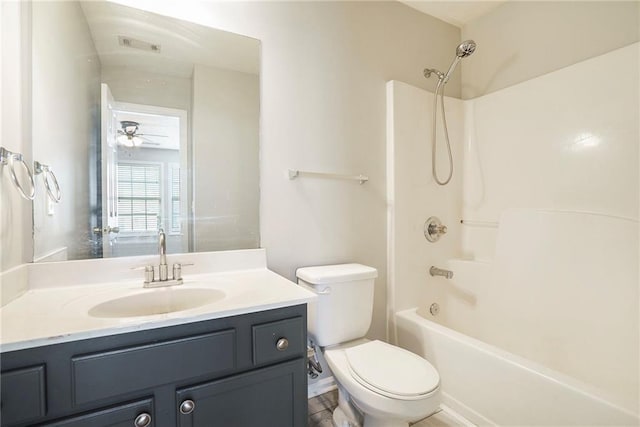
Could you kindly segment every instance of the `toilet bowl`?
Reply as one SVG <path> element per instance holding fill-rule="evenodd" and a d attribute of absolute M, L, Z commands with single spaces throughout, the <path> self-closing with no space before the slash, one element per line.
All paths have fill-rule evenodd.
<path fill-rule="evenodd" d="M 364 427 L 405 427 L 432 414 L 437 411 L 441 402 L 439 376 L 435 368 L 424 359 L 408 351 L 380 341 L 369 341 L 363 339 L 329 348 L 324 350 L 324 356 L 339 385 L 348 394 L 348 398 L 364 416 Z"/>
<path fill-rule="evenodd" d="M 427 360 L 406 350 L 378 340 L 370 341 L 364 338 L 370 326 L 373 312 L 374 280 L 377 276 L 377 269 L 359 264 L 342 264 L 301 268 L 296 271 L 299 284 L 315 292 L 318 296 L 317 301 L 308 306 L 308 322 L 309 336 L 322 350 L 326 360 L 338 384 L 340 394 L 338 407 L 334 413 L 334 424 L 339 427 L 360 427 L 360 419 L 364 419 L 364 427 L 405 427 L 436 412 L 440 404 L 440 382 L 438 372 Z"/>

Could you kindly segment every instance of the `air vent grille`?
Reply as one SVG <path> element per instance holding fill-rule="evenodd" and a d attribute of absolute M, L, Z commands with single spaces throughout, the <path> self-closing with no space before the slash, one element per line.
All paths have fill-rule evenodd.
<path fill-rule="evenodd" d="M 135 39 L 130 37 L 124 36 L 118 36 L 119 44 L 124 47 L 130 48 L 152 52 L 157 53 L 161 53 L 161 45 L 147 42 Z"/>

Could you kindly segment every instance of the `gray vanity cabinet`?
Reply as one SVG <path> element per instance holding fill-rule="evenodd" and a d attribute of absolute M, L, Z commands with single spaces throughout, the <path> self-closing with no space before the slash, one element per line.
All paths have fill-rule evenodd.
<path fill-rule="evenodd" d="M 189 426 L 196 427 L 305 426 L 307 417 L 306 333 L 306 304 L 242 315 L 69 342 L 2 353 L 0 361 L 2 367 L 0 421 L 1 427 L 45 426 L 50 427 L 162 427 Z"/>

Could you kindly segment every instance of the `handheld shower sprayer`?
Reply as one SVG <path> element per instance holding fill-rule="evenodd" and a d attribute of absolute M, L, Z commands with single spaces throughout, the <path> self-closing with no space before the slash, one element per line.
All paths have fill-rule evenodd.
<path fill-rule="evenodd" d="M 472 40 L 467 40 L 458 45 L 456 52 L 456 56 L 454 60 L 448 70 L 444 76 L 443 80 L 443 84 L 447 83 L 461 59 L 470 56 L 475 51 L 476 47 L 476 43 Z"/>
<path fill-rule="evenodd" d="M 449 139 L 444 106 L 444 87 L 451 77 L 461 59 L 469 56 L 475 52 L 476 48 L 476 43 L 472 40 L 466 40 L 457 46 L 456 51 L 456 56 L 445 74 L 436 69 L 424 69 L 424 75 L 427 79 L 434 73 L 438 78 L 434 99 L 432 135 L 432 174 L 437 184 L 441 185 L 445 185 L 450 182 L 453 174 L 453 159 Z M 440 98 L 441 112 L 446 143 L 448 152 L 449 162 L 449 174 L 446 180 L 440 181 L 436 172 L 436 125 L 438 97 L 440 92 Z"/>

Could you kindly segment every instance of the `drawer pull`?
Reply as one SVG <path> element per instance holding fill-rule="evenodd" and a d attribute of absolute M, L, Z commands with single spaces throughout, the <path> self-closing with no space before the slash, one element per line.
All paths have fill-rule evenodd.
<path fill-rule="evenodd" d="M 186 400 L 181 403 L 180 408 L 179 408 L 181 413 L 185 415 L 192 413 L 195 408 L 195 403 L 191 400 Z"/>
<path fill-rule="evenodd" d="M 288 348 L 289 344 L 288 340 L 285 338 L 281 338 L 277 341 L 276 345 L 276 349 L 277 347 L 278 351 L 284 351 Z"/>
<path fill-rule="evenodd" d="M 147 413 L 142 413 L 137 416 L 134 421 L 134 426 L 137 427 L 148 427 L 151 423 L 151 415 Z"/>

